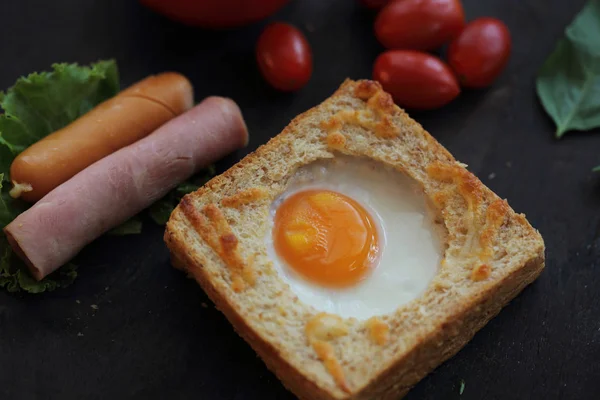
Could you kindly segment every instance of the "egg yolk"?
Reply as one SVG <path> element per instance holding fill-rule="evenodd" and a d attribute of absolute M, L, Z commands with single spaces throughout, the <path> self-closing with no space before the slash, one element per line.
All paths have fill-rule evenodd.
<path fill-rule="evenodd" d="M 379 250 L 377 230 L 370 216 L 362 206 L 352 199 L 337 192 L 322 190 L 307 190 L 292 195 L 281 204 L 276 213 L 273 232 L 274 246 L 280 257 L 293 269 L 308 280 L 322 286 L 341 288 L 353 285 L 365 278 L 374 265 Z"/>

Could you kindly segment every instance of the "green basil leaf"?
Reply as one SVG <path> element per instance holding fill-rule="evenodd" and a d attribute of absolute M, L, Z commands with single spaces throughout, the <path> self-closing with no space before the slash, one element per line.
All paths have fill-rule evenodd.
<path fill-rule="evenodd" d="M 576 17 L 572 23 L 567 27 L 565 37 L 559 41 L 555 49 L 539 71 L 536 83 L 537 93 L 544 108 L 556 124 L 556 137 L 560 138 L 567 132 L 573 130 L 589 130 L 600 126 L 600 0 L 591 0 Z"/>

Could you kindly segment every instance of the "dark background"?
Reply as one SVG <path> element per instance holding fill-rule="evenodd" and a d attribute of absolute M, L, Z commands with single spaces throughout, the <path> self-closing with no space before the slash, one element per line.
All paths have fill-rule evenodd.
<path fill-rule="evenodd" d="M 540 106 L 534 92 L 534 75 L 584 1 L 544 0 L 464 0 L 467 18 L 488 15 L 503 19 L 511 30 L 514 44 L 511 61 L 503 76 L 488 90 L 463 93 L 457 101 L 439 111 L 413 114 L 434 136 L 517 211 L 526 213 L 531 223 L 542 232 L 547 244 L 547 268 L 541 277 L 486 326 L 458 355 L 440 367 L 411 391 L 408 399 L 600 399 L 600 174 L 593 174 L 590 169 L 600 163 L 600 132 L 571 134 L 559 141 L 553 139 L 553 125 Z M 70 288 L 43 295 L 12 295 L 0 291 L 0 399 L 120 399 L 124 398 L 285 399 L 293 398 L 233 330 L 195 283 L 170 267 L 161 228 L 147 222 L 143 235 L 120 238 L 100 238 L 79 256 L 80 276 Z M 216 33 L 180 26 L 142 8 L 133 0 L 84 0 L 20 1 L 0 0 L 0 88 L 8 88 L 21 74 L 48 69 L 51 63 L 62 61 L 88 63 L 101 58 L 117 58 L 124 86 L 155 72 L 177 70 L 192 78 L 198 99 L 213 94 L 230 96 L 240 104 L 251 132 L 249 152 L 278 133 L 292 117 L 326 99 L 345 78 L 370 78 L 372 62 L 381 50 L 372 33 L 373 14 L 359 7 L 354 0 L 294 0 L 272 19 L 291 21 L 305 32 L 314 50 L 314 74 L 308 86 L 296 94 L 278 94 L 263 82 L 254 63 L 254 44 L 264 23 L 235 31 Z M 459 396 L 460 381 L 466 382 L 463 396 Z M 231 156 L 220 168 L 236 160 Z"/>

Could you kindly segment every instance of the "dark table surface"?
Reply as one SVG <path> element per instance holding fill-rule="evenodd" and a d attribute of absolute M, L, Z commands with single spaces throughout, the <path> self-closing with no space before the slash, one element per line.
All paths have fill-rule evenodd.
<path fill-rule="evenodd" d="M 488 324 L 459 354 L 438 368 L 411 391 L 408 399 L 598 399 L 600 394 L 600 179 L 590 169 L 600 163 L 600 132 L 572 134 L 557 142 L 552 136 L 554 126 L 541 109 L 534 92 L 534 75 L 584 0 L 464 0 L 467 17 L 490 15 L 503 19 L 511 29 L 514 44 L 511 61 L 504 75 L 488 90 L 464 93 L 457 101 L 439 111 L 413 114 L 434 136 L 516 210 L 527 214 L 531 223 L 543 233 L 547 248 L 547 267 L 543 275 Z M 293 398 L 233 330 L 196 284 L 171 267 L 160 227 L 147 223 L 142 235 L 97 240 L 79 255 L 80 276 L 70 288 L 42 295 L 12 295 L 0 291 L 0 399 L 121 399 L 126 398 L 287 399 Z M 372 61 L 381 50 L 372 33 L 373 15 L 358 6 L 354 0 L 294 0 L 272 19 L 291 21 L 304 30 L 314 50 L 314 75 L 307 87 L 295 94 L 279 94 L 262 82 L 254 62 L 254 44 L 264 23 L 231 32 L 216 33 L 180 26 L 142 8 L 134 0 L 84 0 L 20 1 L 0 0 L 0 88 L 8 88 L 20 74 L 46 69 L 56 61 L 87 63 L 112 56 L 118 60 L 124 86 L 152 73 L 175 69 L 192 78 L 198 99 L 211 94 L 230 96 L 240 104 L 252 135 L 249 148 L 236 156 L 242 156 L 278 133 L 295 115 L 324 100 L 346 78 L 370 78 Z M 231 157 L 220 165 L 223 169 L 237 159 Z M 465 383 L 464 394 L 458 394 L 461 381 Z"/>

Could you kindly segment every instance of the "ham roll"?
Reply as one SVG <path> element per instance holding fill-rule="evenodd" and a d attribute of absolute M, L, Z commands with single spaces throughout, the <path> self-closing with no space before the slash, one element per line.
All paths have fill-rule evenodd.
<path fill-rule="evenodd" d="M 70 260 L 85 246 L 103 234 L 149 206 L 202 168 L 231 152 L 246 145 L 248 141 L 248 133 L 238 106 L 232 100 L 211 96 L 192 109 L 167 123 L 148 136 L 96 162 L 56 188 L 6 226 L 4 230 L 13 249 L 26 262 L 35 278 L 40 280 Z"/>

